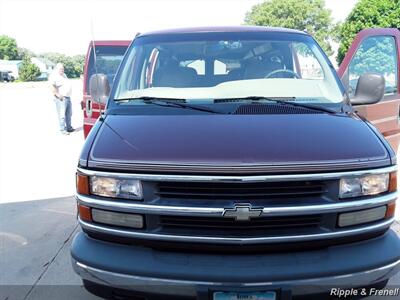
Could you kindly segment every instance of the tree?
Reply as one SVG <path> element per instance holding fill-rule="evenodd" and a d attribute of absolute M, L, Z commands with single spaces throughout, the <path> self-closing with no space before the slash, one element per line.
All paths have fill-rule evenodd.
<path fill-rule="evenodd" d="M 32 63 L 31 62 L 30 58 L 26 55 L 23 59 L 21 66 L 19 70 L 19 79 L 23 81 L 32 81 L 36 80 L 39 75 L 40 77 L 41 72 L 39 68 L 39 67 Z"/>
<path fill-rule="evenodd" d="M 400 0 L 360 0 L 355 6 L 340 29 L 339 36 L 340 41 L 341 41 L 338 52 L 337 61 L 340 65 L 354 38 L 358 32 L 365 28 L 377 27 L 396 28 L 400 28 Z"/>
<path fill-rule="evenodd" d="M 36 56 L 34 52 L 28 49 L 20 47 L 17 48 L 18 55 L 18 59 L 22 59 L 21 60 L 26 56 L 30 57 L 34 57 Z"/>
<path fill-rule="evenodd" d="M 12 38 L 5 35 L 1 35 L 0 38 L 0 59 L 11 60 L 17 59 L 18 57 L 18 53 L 16 40 Z"/>
<path fill-rule="evenodd" d="M 364 73 L 368 72 L 372 72 L 384 75 L 387 74 L 396 74 L 397 65 L 396 58 L 396 47 L 394 39 L 390 37 L 380 36 L 370 37 L 365 39 L 359 47 L 355 55 L 353 56 L 352 61 L 349 67 L 349 72 L 352 76 L 356 75 L 359 76 Z"/>
<path fill-rule="evenodd" d="M 71 57 L 71 58 L 73 66 L 74 74 L 73 73 L 73 78 L 78 78 L 83 72 L 83 70 L 85 62 L 85 56 L 83 55 L 75 55 Z"/>
<path fill-rule="evenodd" d="M 77 78 L 83 73 L 84 59 L 84 55 L 76 55 L 71 57 L 63 54 L 57 53 L 45 53 L 40 55 L 42 57 L 46 59 L 47 59 L 55 64 L 60 63 L 64 64 L 64 71 L 68 78 Z"/>
<path fill-rule="evenodd" d="M 246 14 L 245 23 L 249 25 L 256 25 L 267 26 L 284 27 L 306 31 L 314 37 L 329 56 L 333 53 L 329 40 L 333 35 L 335 28 L 332 22 L 331 11 L 325 8 L 325 4 L 324 0 L 268 0 L 252 7 L 251 11 Z"/>

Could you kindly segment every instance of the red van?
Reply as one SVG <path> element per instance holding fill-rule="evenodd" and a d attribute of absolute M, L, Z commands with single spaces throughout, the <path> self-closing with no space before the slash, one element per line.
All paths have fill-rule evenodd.
<path fill-rule="evenodd" d="M 89 44 L 88 50 L 86 55 L 84 71 L 83 97 L 81 104 L 84 117 L 83 128 L 85 139 L 100 114 L 101 109 L 104 109 L 104 105 L 93 102 L 89 93 L 89 80 L 92 75 L 96 73 L 103 73 L 107 75 L 110 84 L 112 84 L 114 77 L 126 51 L 131 41 L 91 41 Z"/>
<path fill-rule="evenodd" d="M 397 153 L 400 139 L 399 114 L 400 98 L 399 90 L 400 74 L 400 29 L 394 28 L 369 28 L 361 31 L 357 34 L 342 63 L 339 68 L 338 73 L 351 99 L 354 98 L 357 83 L 360 75 L 367 72 L 377 73 L 385 77 L 385 93 L 382 101 L 371 105 L 359 105 L 355 106 L 359 116 L 363 117 L 378 129 Z"/>

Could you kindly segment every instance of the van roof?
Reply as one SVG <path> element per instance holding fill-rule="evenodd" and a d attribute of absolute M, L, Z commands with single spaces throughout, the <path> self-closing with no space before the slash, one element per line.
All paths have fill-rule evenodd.
<path fill-rule="evenodd" d="M 91 46 L 94 41 L 95 46 L 130 46 L 128 45 L 132 42 L 128 40 L 95 40 L 89 42 L 89 46 Z"/>
<path fill-rule="evenodd" d="M 302 34 L 306 35 L 307 33 L 299 30 L 284 28 L 277 27 L 255 26 L 218 26 L 214 27 L 194 27 L 180 28 L 161 30 L 148 32 L 138 35 L 141 36 L 157 35 L 172 34 L 196 33 L 215 32 L 270 32 L 293 33 Z"/>

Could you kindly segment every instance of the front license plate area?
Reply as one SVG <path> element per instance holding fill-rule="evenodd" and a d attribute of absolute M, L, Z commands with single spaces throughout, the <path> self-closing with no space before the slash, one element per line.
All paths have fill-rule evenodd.
<path fill-rule="evenodd" d="M 265 292 L 214 292 L 213 296 L 213 300 L 277 300 L 275 292 L 267 291 Z"/>

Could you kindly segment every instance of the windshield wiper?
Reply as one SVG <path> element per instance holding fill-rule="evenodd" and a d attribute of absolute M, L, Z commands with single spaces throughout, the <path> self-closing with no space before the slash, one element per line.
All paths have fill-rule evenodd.
<path fill-rule="evenodd" d="M 219 114 L 223 114 L 223 112 L 216 111 L 208 108 L 195 105 L 188 104 L 186 103 L 186 99 L 178 98 L 174 98 L 156 97 L 142 96 L 144 97 L 128 98 L 120 98 L 113 100 L 116 102 L 124 102 L 135 101 L 140 100 L 147 104 L 152 104 L 160 106 L 169 107 L 174 107 L 178 108 L 189 109 L 206 112 L 211 113 Z"/>
<path fill-rule="evenodd" d="M 321 106 L 317 106 L 304 103 L 294 102 L 296 98 L 294 97 L 276 97 L 278 98 L 259 96 L 245 96 L 247 97 L 227 98 L 220 99 L 216 99 L 213 101 L 218 103 L 223 102 L 228 102 L 238 100 L 236 101 L 246 100 L 244 101 L 249 100 L 253 102 L 260 101 L 269 101 L 285 105 L 295 106 L 307 108 L 318 111 L 321 111 L 329 113 L 339 113 L 336 110 Z"/>

